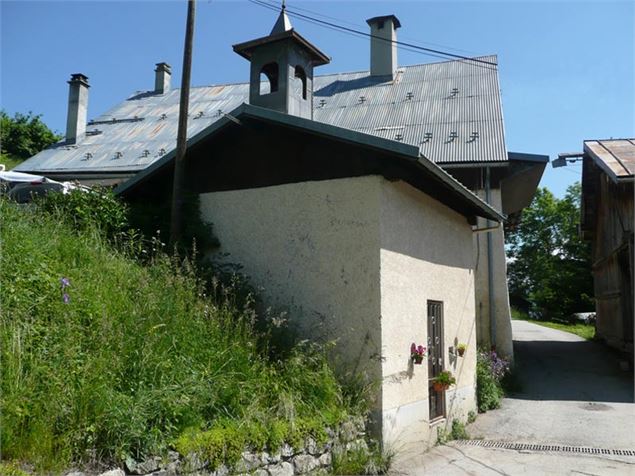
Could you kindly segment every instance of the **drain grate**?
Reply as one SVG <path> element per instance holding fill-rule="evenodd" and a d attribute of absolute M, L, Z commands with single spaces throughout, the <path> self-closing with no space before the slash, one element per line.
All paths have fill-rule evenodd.
<path fill-rule="evenodd" d="M 597 455 L 635 456 L 635 450 L 625 449 L 611 449 L 587 447 L 546 444 L 535 444 L 521 443 L 487 440 L 456 440 L 455 443 L 466 446 L 477 446 L 489 448 L 536 451 L 560 452 Z"/>

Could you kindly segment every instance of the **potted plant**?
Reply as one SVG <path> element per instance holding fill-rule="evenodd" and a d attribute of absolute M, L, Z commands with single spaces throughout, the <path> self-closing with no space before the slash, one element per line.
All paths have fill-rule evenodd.
<path fill-rule="evenodd" d="M 457 346 L 457 351 L 459 356 L 462 358 L 467 348 L 467 345 L 463 343 L 459 343 Z"/>
<path fill-rule="evenodd" d="M 421 345 L 417 346 L 414 342 L 413 344 L 412 342 L 410 350 L 410 357 L 414 364 L 421 365 L 425 354 L 427 349 Z"/>
<path fill-rule="evenodd" d="M 447 390 L 450 386 L 455 384 L 456 380 L 450 371 L 444 370 L 439 373 L 433 380 L 433 387 L 435 391 L 439 392 Z"/>

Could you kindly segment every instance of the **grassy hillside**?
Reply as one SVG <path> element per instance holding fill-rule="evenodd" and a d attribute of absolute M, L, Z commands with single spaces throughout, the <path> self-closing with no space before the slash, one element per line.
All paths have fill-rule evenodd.
<path fill-rule="evenodd" d="M 254 331 L 254 313 L 247 305 L 237 309 L 230 290 L 216 286 L 206 292 L 190 270 L 159 253 L 145 266 L 109 245 L 96 229 L 76 233 L 61 217 L 31 208 L 22 208 L 0 199 L 1 230 L 1 318 L 0 322 L 2 445 L 2 459 L 28 461 L 43 469 L 64 468 L 70 464 L 94 459 L 117 461 L 165 452 L 170 446 L 185 451 L 207 445 L 207 450 L 231 459 L 242 445 L 270 448 L 314 433 L 318 438 L 324 427 L 335 424 L 347 416 L 341 392 L 321 350 L 304 345 L 296 348 L 283 359 L 269 357 L 266 340 Z"/>

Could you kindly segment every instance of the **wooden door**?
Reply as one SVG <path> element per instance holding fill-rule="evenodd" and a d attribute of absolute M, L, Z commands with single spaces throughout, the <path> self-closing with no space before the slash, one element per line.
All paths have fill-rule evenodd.
<path fill-rule="evenodd" d="M 429 417 L 431 421 L 445 416 L 445 391 L 438 392 L 433 389 L 433 379 L 444 369 L 443 320 L 443 303 L 439 301 L 427 301 L 428 343 L 428 348 L 429 356 L 428 360 L 429 392 Z"/>

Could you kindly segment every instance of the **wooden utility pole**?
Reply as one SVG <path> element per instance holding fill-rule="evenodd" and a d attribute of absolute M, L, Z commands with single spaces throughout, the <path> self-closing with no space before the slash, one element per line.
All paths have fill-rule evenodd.
<path fill-rule="evenodd" d="M 187 128 L 189 104 L 190 83 L 195 13 L 195 0 L 188 0 L 188 9 L 184 50 L 180 98 L 180 102 L 177 137 L 176 155 L 174 165 L 174 172 L 171 213 L 170 244 L 173 246 L 181 239 L 183 223 L 184 185 L 184 177 L 185 159 L 187 144 Z"/>

